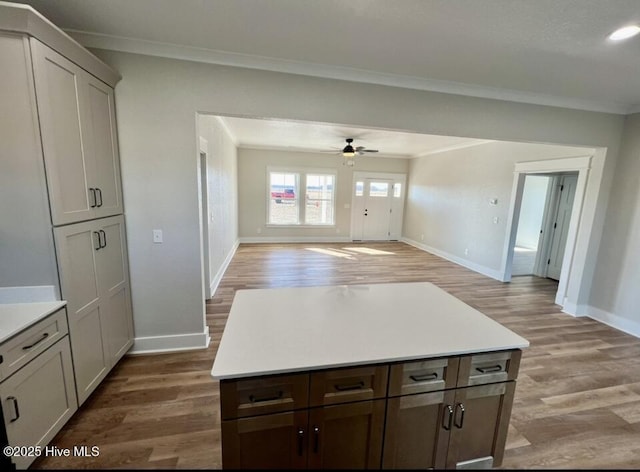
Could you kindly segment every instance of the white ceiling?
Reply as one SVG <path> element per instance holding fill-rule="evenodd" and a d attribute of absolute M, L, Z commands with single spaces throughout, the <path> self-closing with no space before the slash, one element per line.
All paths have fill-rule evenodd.
<path fill-rule="evenodd" d="M 395 157 L 410 158 L 490 142 L 486 140 L 401 132 L 385 130 L 357 128 L 340 125 L 286 121 L 224 117 L 222 119 L 239 147 L 243 148 L 276 149 L 308 152 L 313 151 L 338 153 L 346 144 L 345 138 L 354 138 L 353 146 L 363 146 L 368 149 L 376 149 L 380 152 L 371 155 L 382 157 Z"/>
<path fill-rule="evenodd" d="M 640 0 L 632 0 L 207 0 L 25 0 L 58 25 L 67 30 L 84 45 L 160 55 L 179 56 L 212 62 L 440 91 L 617 113 L 640 112 L 640 36 L 618 44 L 605 39 L 610 32 L 626 24 L 640 21 Z"/>

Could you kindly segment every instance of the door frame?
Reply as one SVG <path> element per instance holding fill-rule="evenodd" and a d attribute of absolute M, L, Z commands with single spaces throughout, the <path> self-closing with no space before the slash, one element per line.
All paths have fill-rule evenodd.
<path fill-rule="evenodd" d="M 563 260 L 561 274 L 555 299 L 555 303 L 565 308 L 568 303 L 569 283 L 572 282 L 572 287 L 579 287 L 581 283 L 573 284 L 572 276 L 580 282 L 583 275 L 582 270 L 573 270 L 575 265 L 583 266 L 580 261 L 576 261 L 575 252 L 580 223 L 583 215 L 585 195 L 593 156 L 571 157 L 538 161 L 531 161 L 516 163 L 507 223 L 506 235 L 501 266 L 502 282 L 509 282 L 511 278 L 514 249 L 526 174 L 553 174 L 567 172 L 578 172 L 578 178 Z M 577 294 L 571 297 L 576 300 L 573 304 L 577 304 Z M 571 306 L 574 315 L 577 308 Z"/>
<path fill-rule="evenodd" d="M 392 214 L 389 240 L 399 240 L 402 236 L 402 232 L 404 209 L 407 192 L 407 174 L 403 173 L 376 172 L 360 171 L 354 171 L 350 192 L 351 192 L 351 211 L 350 240 L 361 240 L 361 238 L 356 238 L 356 224 L 362 210 L 355 194 L 355 190 L 356 182 L 361 181 L 365 182 L 368 179 L 388 179 L 401 184 L 401 195 L 399 199 L 392 197 Z"/>
<path fill-rule="evenodd" d="M 212 298 L 211 287 L 211 275 L 210 262 L 209 239 L 209 220 L 210 222 L 208 195 L 209 195 L 208 182 L 208 141 L 200 136 L 199 138 L 198 185 L 200 204 L 201 243 L 202 265 L 205 300 Z"/>

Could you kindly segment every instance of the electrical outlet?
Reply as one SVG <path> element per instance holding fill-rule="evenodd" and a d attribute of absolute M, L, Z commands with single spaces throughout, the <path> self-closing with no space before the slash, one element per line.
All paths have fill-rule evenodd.
<path fill-rule="evenodd" d="M 261 229 L 259 226 L 256 231 L 257 231 L 258 235 L 259 234 L 261 233 Z"/>
<path fill-rule="evenodd" d="M 499 216 L 498 218 L 497 216 L 493 218 L 493 222 L 494 224 L 498 224 L 499 222 Z"/>
<path fill-rule="evenodd" d="M 469 249 L 467 248 L 465 248 L 464 252 L 465 256 L 469 255 Z"/>
<path fill-rule="evenodd" d="M 424 241 L 424 234 L 421 234 L 421 241 Z"/>
<path fill-rule="evenodd" d="M 153 243 L 157 244 L 162 243 L 163 243 L 163 233 L 161 229 L 154 229 L 153 232 Z"/>

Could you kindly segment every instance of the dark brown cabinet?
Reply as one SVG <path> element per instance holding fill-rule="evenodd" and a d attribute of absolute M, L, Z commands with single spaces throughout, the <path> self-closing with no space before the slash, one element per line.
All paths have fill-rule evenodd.
<path fill-rule="evenodd" d="M 502 463 L 521 350 L 495 352 L 300 373 L 221 381 L 223 468 L 328 469 L 425 469 L 499 467 Z"/>

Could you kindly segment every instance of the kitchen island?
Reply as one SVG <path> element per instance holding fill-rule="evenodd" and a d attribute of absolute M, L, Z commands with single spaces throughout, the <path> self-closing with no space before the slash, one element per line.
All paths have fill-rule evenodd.
<path fill-rule="evenodd" d="M 419 282 L 383 284 L 242 290 L 236 293 L 211 374 L 220 381 L 223 461 L 224 468 L 416 468 L 495 467 L 501 464 L 521 352 L 529 342 L 431 283 Z"/>

